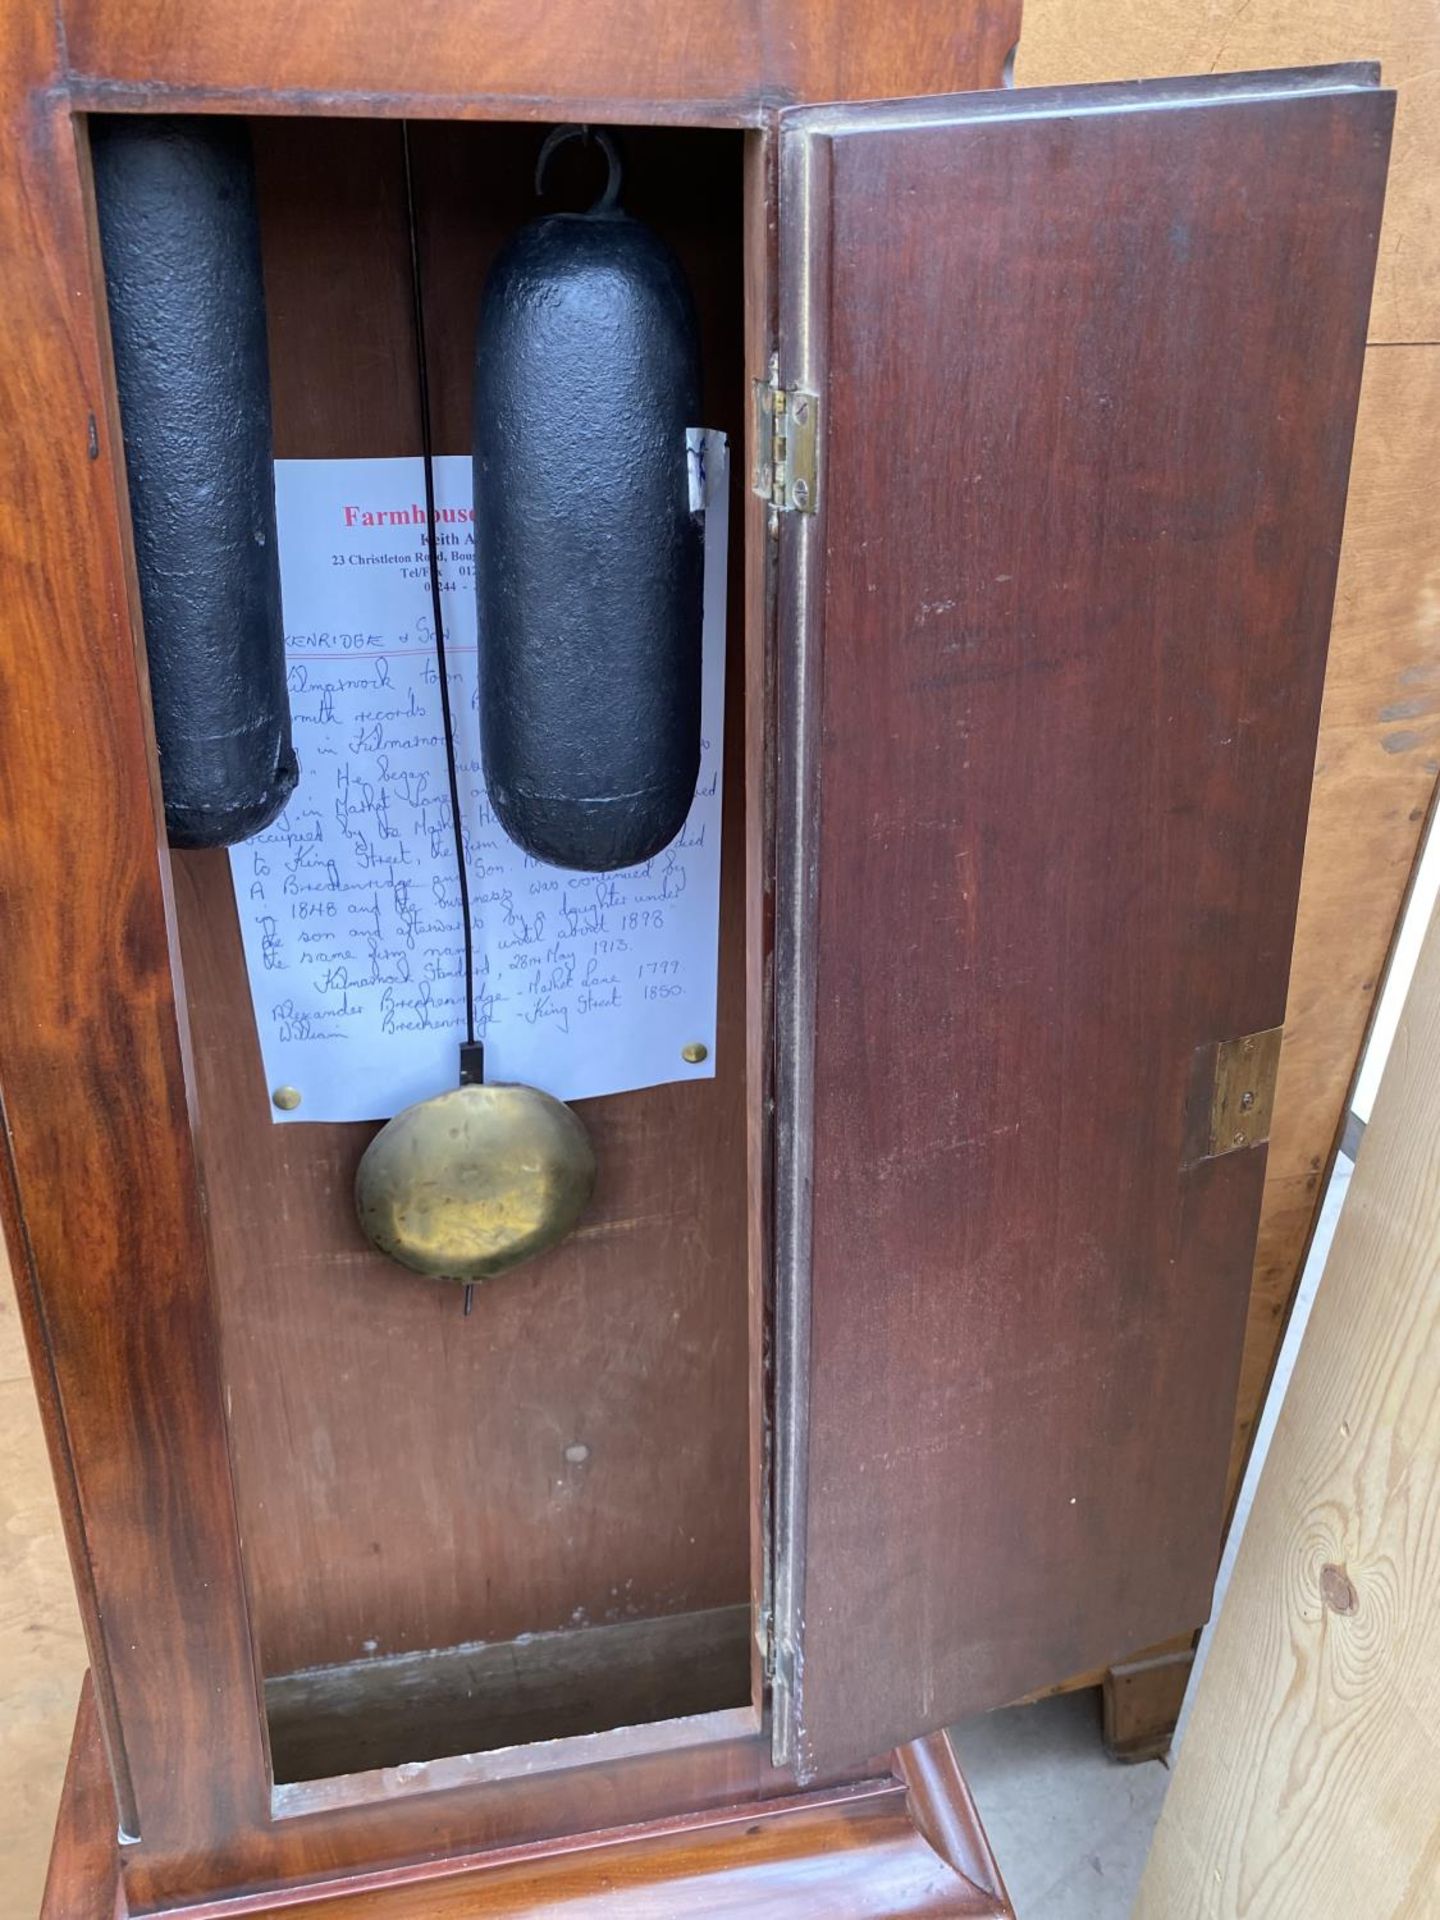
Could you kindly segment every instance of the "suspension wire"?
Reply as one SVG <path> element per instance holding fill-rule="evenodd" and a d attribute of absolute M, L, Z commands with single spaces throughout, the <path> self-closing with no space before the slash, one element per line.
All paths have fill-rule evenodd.
<path fill-rule="evenodd" d="M 401 120 L 401 128 L 411 273 L 415 360 L 428 534 L 428 570 L 449 788 L 463 936 L 465 987 L 466 1045 L 473 1048 L 476 1043 L 474 980 L 474 939 L 460 797 L 454 725 L 447 669 L 445 636 L 439 566 L 433 441 L 425 314 L 408 120 Z"/>

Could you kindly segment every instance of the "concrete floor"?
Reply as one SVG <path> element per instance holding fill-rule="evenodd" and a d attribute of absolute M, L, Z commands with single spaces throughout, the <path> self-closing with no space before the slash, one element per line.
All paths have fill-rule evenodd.
<path fill-rule="evenodd" d="M 1099 1693 L 1088 1691 L 1001 1711 L 966 1723 L 953 1730 L 957 1750 L 1019 1920 L 1128 1920 L 1169 1777 L 1168 1767 L 1158 1760 L 1126 1766 L 1108 1759 L 1101 1742 Z"/>

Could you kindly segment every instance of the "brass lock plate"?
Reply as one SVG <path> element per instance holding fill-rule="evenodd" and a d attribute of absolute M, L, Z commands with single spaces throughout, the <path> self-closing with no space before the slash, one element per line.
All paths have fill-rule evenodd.
<path fill-rule="evenodd" d="M 1197 1051 L 1187 1107 L 1185 1166 L 1265 1143 L 1270 1134 L 1283 1031 L 1281 1026 L 1206 1045 Z"/>

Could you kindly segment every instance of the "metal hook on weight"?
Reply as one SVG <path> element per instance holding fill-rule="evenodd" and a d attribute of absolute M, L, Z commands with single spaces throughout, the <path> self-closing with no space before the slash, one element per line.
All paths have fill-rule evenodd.
<path fill-rule="evenodd" d="M 543 197 L 545 171 L 554 152 L 562 145 L 576 138 L 598 144 L 606 159 L 608 170 L 607 182 L 602 194 L 586 212 L 591 216 L 601 216 L 619 211 L 619 196 L 622 180 L 622 168 L 618 150 L 613 138 L 605 131 L 594 129 L 587 124 L 573 123 L 554 127 L 546 137 L 537 160 L 535 175 L 535 190 L 537 197 Z"/>

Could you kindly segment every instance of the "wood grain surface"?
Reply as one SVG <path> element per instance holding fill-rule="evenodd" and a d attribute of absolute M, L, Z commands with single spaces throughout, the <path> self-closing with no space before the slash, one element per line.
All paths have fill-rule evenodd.
<path fill-rule="evenodd" d="M 1440 1911 L 1440 1438 L 1440 921 L 1434 923 L 1422 954 L 1257 1491 L 1139 1895 L 1136 1920 L 1423 1920 Z"/>
<path fill-rule="evenodd" d="M 765 105 L 798 100 L 861 99 L 997 85 L 1019 33 L 1020 0 L 967 0 L 959 7 L 936 8 L 929 0 L 899 0 L 858 11 L 834 0 L 697 0 L 678 10 L 666 0 L 585 0 L 585 4 L 524 7 L 507 0 L 431 0 L 398 17 L 366 0 L 347 0 L 300 16 L 282 0 L 261 0 L 240 15 L 223 0 L 185 0 L 182 33 L 166 0 L 69 0 L 63 8 L 66 46 L 78 96 L 88 105 L 133 105 L 159 86 L 174 105 L 224 106 L 243 112 L 261 87 L 272 111 L 433 116 L 627 121 L 709 120 L 757 123 Z"/>
<path fill-rule="evenodd" d="M 1258 1147 L 1184 1165 L 1186 1091 L 1197 1050 L 1281 1022 L 1391 108 L 1375 91 L 1263 96 L 1146 111 L 1133 91 L 1054 101 L 1015 93 L 989 111 L 945 104 L 908 127 L 882 109 L 796 117 L 782 179 L 782 359 L 787 377 L 825 394 L 821 513 L 802 530 L 816 707 L 815 790 L 794 794 L 799 869 L 815 862 L 814 1079 L 813 1204 L 811 1258 L 781 1284 L 808 1291 L 808 1491 L 794 1525 L 795 1585 L 776 1630 L 796 1657 L 800 1773 L 988 1706 L 1205 1615 L 1219 1543 L 1230 1425 L 1265 1157 Z M 786 258 L 804 206 L 809 249 Z"/>

